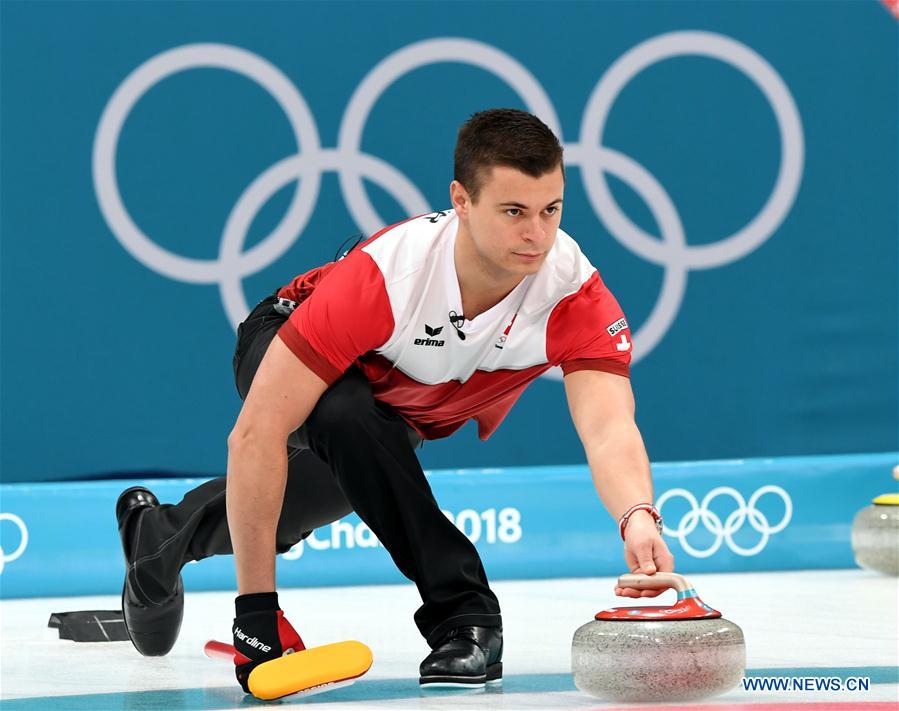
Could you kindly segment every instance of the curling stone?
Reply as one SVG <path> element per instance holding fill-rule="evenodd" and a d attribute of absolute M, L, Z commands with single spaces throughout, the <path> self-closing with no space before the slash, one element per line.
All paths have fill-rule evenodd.
<path fill-rule="evenodd" d="M 875 498 L 871 505 L 858 512 L 853 521 L 851 537 L 852 547 L 857 564 L 861 567 L 889 575 L 899 575 L 899 494 L 885 494 Z M 899 466 L 894 471 L 894 476 L 899 474 Z"/>
<path fill-rule="evenodd" d="M 650 606 L 614 608 L 597 613 L 594 620 L 582 626 L 575 632 L 572 645 L 572 668 L 575 684 L 581 691 L 606 700 L 618 702 L 667 702 L 693 700 L 722 693 L 737 685 L 745 671 L 745 645 L 742 630 L 735 624 L 723 618 L 720 613 L 702 602 L 688 581 L 678 574 L 661 572 L 651 576 L 629 574 L 619 577 L 618 586 L 646 590 L 663 590 L 671 588 L 677 591 L 677 602 L 672 607 Z"/>

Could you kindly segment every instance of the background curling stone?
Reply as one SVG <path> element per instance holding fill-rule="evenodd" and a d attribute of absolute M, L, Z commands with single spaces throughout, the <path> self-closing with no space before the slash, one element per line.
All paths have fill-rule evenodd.
<path fill-rule="evenodd" d="M 581 691 L 603 699 L 619 702 L 644 702 L 693 700 L 722 693 L 736 686 L 744 674 L 746 654 L 742 630 L 699 599 L 696 592 L 684 577 L 672 573 L 657 573 L 652 576 L 627 574 L 619 578 L 618 585 L 642 590 L 671 588 L 677 591 L 676 605 L 615 608 L 597 613 L 594 620 L 582 626 L 575 632 L 572 645 L 572 668 L 575 684 Z"/>
<path fill-rule="evenodd" d="M 860 567 L 890 575 L 899 575 L 899 494 L 884 494 L 874 499 L 871 505 L 858 512 L 853 521 L 851 537 L 852 547 L 856 562 Z"/>

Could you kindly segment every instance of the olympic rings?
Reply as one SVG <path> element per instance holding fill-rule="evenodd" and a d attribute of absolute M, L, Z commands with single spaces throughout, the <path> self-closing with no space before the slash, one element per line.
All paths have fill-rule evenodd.
<path fill-rule="evenodd" d="M 316 204 L 324 171 L 335 171 L 350 213 L 360 230 L 371 234 L 385 225 L 365 192 L 363 177 L 384 189 L 410 214 L 426 213 L 432 208 L 415 185 L 391 164 L 361 151 L 363 130 L 376 102 L 391 85 L 407 73 L 431 64 L 449 62 L 469 64 L 495 75 L 516 92 L 530 111 L 540 117 L 563 141 L 567 165 L 580 167 L 589 201 L 612 236 L 635 255 L 665 268 L 661 291 L 647 320 L 632 337 L 634 363 L 651 352 L 670 329 L 683 302 L 689 270 L 719 267 L 740 260 L 770 238 L 791 209 L 801 181 L 804 161 L 804 136 L 797 107 L 783 79 L 760 55 L 732 38 L 709 32 L 671 32 L 645 40 L 621 56 L 596 83 L 585 108 L 578 143 L 564 143 L 556 109 L 535 77 L 518 60 L 488 44 L 466 38 L 435 38 L 416 42 L 393 52 L 371 69 L 351 96 L 341 121 L 336 149 L 322 148 L 313 116 L 301 93 L 277 67 L 247 50 L 223 44 L 190 44 L 162 52 L 136 68 L 114 92 L 102 114 L 95 137 L 92 166 L 94 186 L 101 212 L 116 238 L 134 258 L 163 276 L 187 283 L 218 283 L 226 313 L 234 329 L 249 311 L 241 280 L 273 264 L 301 237 Z M 133 222 L 121 198 L 115 166 L 119 137 L 130 112 L 147 91 L 170 75 L 202 66 L 237 72 L 264 87 L 284 111 L 297 143 L 298 153 L 278 161 L 250 183 L 235 205 L 225 224 L 217 260 L 185 258 L 158 246 Z M 773 109 L 781 137 L 781 158 L 778 176 L 767 202 L 746 226 L 716 243 L 690 246 L 676 206 L 652 174 L 634 160 L 602 144 L 604 126 L 618 94 L 640 72 L 659 61 L 685 55 L 705 56 L 733 65 L 757 85 Z M 248 229 L 258 211 L 274 193 L 296 179 L 298 184 L 285 215 L 271 233 L 244 252 Z M 646 203 L 660 230 L 660 239 L 643 231 L 624 214 L 607 188 L 606 173 L 626 182 Z M 545 376 L 561 380 L 561 371 L 554 367 Z"/>
<path fill-rule="evenodd" d="M 754 492 L 747 503 L 741 494 L 731 487 L 716 487 L 707 494 L 700 504 L 690 491 L 680 488 L 668 490 L 657 501 L 656 505 L 661 512 L 665 502 L 678 497 L 685 499 L 691 508 L 681 519 L 675 530 L 663 524 L 663 533 L 677 539 L 686 553 L 697 558 L 711 557 L 725 542 L 732 552 L 747 557 L 756 555 L 764 549 L 771 535 L 784 530 L 792 518 L 793 508 L 791 497 L 783 488 L 773 485 L 766 485 Z M 778 495 L 784 504 L 784 515 L 777 524 L 771 525 L 763 513 L 756 508 L 757 501 L 767 494 Z M 687 538 L 701 523 L 715 538 L 714 542 L 705 550 L 698 550 L 688 543 Z M 740 547 L 732 537 L 747 521 L 754 530 L 761 534 L 759 542 L 750 548 Z M 722 522 L 721 518 L 710 509 L 711 502 L 720 496 L 730 497 L 738 507 Z"/>

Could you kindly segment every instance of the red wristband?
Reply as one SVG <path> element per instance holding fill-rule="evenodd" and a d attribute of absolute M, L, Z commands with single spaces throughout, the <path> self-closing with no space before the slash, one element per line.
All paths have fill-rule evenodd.
<path fill-rule="evenodd" d="M 633 506 L 626 511 L 621 517 L 618 522 L 619 530 L 622 540 L 625 540 L 625 529 L 632 514 L 639 510 L 648 511 L 655 521 L 657 529 L 661 535 L 663 528 L 663 522 L 661 514 L 656 507 L 649 503 L 641 503 Z"/>

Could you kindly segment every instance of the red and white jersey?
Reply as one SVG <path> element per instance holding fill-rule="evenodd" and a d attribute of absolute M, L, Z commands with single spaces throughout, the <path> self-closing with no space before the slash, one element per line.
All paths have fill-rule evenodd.
<path fill-rule="evenodd" d="M 453 210 L 416 217 L 381 231 L 340 261 L 301 275 L 279 291 L 279 296 L 301 302 L 279 331 L 279 336 L 304 363 L 330 385 L 355 363 L 371 382 L 374 397 L 390 405 L 427 440 L 448 436 L 470 419 L 478 420 L 480 439 L 488 439 L 528 384 L 552 366 L 560 365 L 565 374 L 588 368 L 628 377 L 631 352 L 630 331 L 619 305 L 573 239 L 561 230 L 538 273 L 528 276 L 497 305 L 472 320 L 451 322 L 450 316 L 464 314 L 454 262 L 454 245 L 459 223 Z"/>

